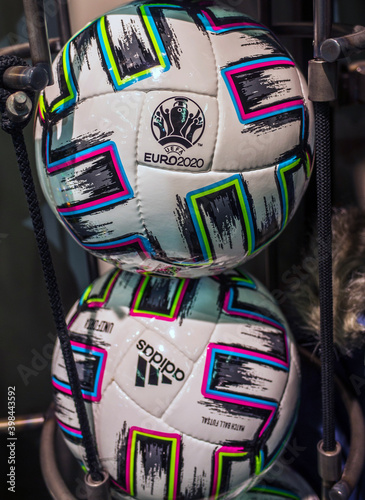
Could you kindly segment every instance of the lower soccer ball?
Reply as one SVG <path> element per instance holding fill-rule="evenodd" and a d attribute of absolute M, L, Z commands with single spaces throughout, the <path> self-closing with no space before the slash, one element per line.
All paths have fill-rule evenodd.
<path fill-rule="evenodd" d="M 285 319 L 268 291 L 243 271 L 234 271 L 214 277 L 208 277 L 194 280 L 158 277 L 113 270 L 90 285 L 69 313 L 68 324 L 71 343 L 88 412 L 91 417 L 101 464 L 111 475 L 115 496 L 129 494 L 139 499 L 176 499 L 231 498 L 253 485 L 277 458 L 288 439 L 295 421 L 300 376 L 297 352 Z M 68 445 L 79 460 L 85 462 L 80 430 L 59 343 L 55 347 L 52 369 L 57 420 Z"/>

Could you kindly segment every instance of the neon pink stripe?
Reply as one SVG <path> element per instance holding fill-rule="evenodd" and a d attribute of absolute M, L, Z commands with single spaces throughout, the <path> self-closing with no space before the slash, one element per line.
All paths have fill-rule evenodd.
<path fill-rule="evenodd" d="M 217 394 L 212 395 L 207 392 L 208 382 L 208 377 L 209 371 L 211 364 L 212 353 L 212 349 L 229 350 L 218 344 L 209 344 L 207 348 L 206 355 L 206 359 L 203 376 L 203 380 L 201 390 L 203 396 L 209 399 L 219 400 L 244 406 L 253 407 L 270 411 L 270 414 L 265 424 L 259 434 L 259 438 L 261 436 L 270 423 L 277 409 L 272 407 L 263 403 L 250 402 L 239 399 L 231 398 L 225 396 L 215 395 Z M 229 348 L 230 351 L 243 352 L 252 354 L 251 351 L 242 350 L 238 348 Z M 271 358 L 276 361 L 278 361 L 274 358 Z"/>
<path fill-rule="evenodd" d="M 174 487 L 174 499 L 177 498 L 177 487 L 179 479 L 178 474 L 179 476 L 179 469 L 180 449 L 180 445 L 181 437 L 180 435 L 176 435 L 176 451 L 175 468 Z"/>
<path fill-rule="evenodd" d="M 101 363 L 100 374 L 97 388 L 96 392 L 96 396 L 92 396 L 83 394 L 83 398 L 93 401 L 99 401 L 101 398 L 101 388 L 104 375 L 107 357 L 107 350 L 93 346 L 88 346 L 88 345 L 73 341 L 70 341 L 71 345 L 83 348 L 88 353 L 98 352 L 102 354 L 101 359 Z"/>
<path fill-rule="evenodd" d="M 178 316 L 180 310 L 181 304 L 185 294 L 186 289 L 190 280 L 187 278 L 180 293 L 180 296 L 177 303 L 175 312 L 172 317 L 165 316 L 161 316 L 157 314 L 152 311 L 143 313 L 136 310 L 135 312 L 135 304 L 138 298 L 139 293 L 144 281 L 148 277 L 145 277 L 144 280 L 141 280 L 141 283 L 138 288 L 130 310 L 130 315 L 133 316 L 145 317 L 149 318 L 153 317 L 161 320 L 170 322 L 175 321 Z"/>
<path fill-rule="evenodd" d="M 186 280 L 182 288 L 178 302 L 176 306 L 176 310 L 173 318 L 171 319 L 174 320 L 177 318 L 177 317 L 180 310 L 181 304 L 185 294 L 187 287 L 189 283 L 190 279 L 186 279 Z"/>
<path fill-rule="evenodd" d="M 208 20 L 210 24 L 212 29 L 215 31 L 219 31 L 223 29 L 238 27 L 253 26 L 258 27 L 262 27 L 260 24 L 256 23 L 251 23 L 241 22 L 227 24 L 220 26 L 216 25 L 212 19 L 206 11 L 202 11 L 202 12 Z"/>
<path fill-rule="evenodd" d="M 264 109 L 246 113 L 243 107 L 239 96 L 235 86 L 234 85 L 231 76 L 227 75 L 231 85 L 231 89 L 234 95 L 238 108 L 239 108 L 242 119 L 246 119 L 253 118 L 270 113 L 284 109 L 288 109 L 299 105 L 303 105 L 303 101 L 299 99 L 298 100 L 290 101 L 280 104 L 271 106 Z"/>
<path fill-rule="evenodd" d="M 223 446 L 223 447 L 219 448 L 215 453 L 214 468 L 214 475 L 213 482 L 212 495 L 213 497 L 218 493 L 217 488 L 218 479 L 219 475 L 219 455 L 225 453 L 239 453 L 244 451 L 244 448 Z"/>
<path fill-rule="evenodd" d="M 110 152 L 115 169 L 115 170 L 120 181 L 122 185 L 124 190 L 123 192 L 128 192 L 125 186 L 125 183 L 122 176 L 120 171 L 118 167 L 117 169 L 116 167 L 118 164 L 119 163 L 116 157 L 114 149 L 112 146 L 109 146 L 110 150 Z"/>
<path fill-rule="evenodd" d="M 212 492 L 212 496 L 215 497 L 217 493 L 217 486 L 219 474 L 219 450 L 217 450 L 217 451 L 215 454 L 214 472 L 213 483 Z"/>
<path fill-rule="evenodd" d="M 287 366 L 285 362 L 278 358 L 261 353 L 258 353 L 254 351 L 243 349 L 231 347 L 226 347 L 219 344 L 209 344 L 212 345 L 214 349 L 221 351 L 225 351 L 241 353 L 249 356 L 264 359 L 285 365 L 286 366 Z"/>
<path fill-rule="evenodd" d="M 265 67 L 282 65 L 289 66 L 295 66 L 294 62 L 291 61 L 286 59 L 276 59 L 276 60 L 260 62 L 261 63 L 254 63 L 250 65 L 242 66 L 227 71 L 227 74 L 232 74 L 245 72 L 250 70 Z"/>
<path fill-rule="evenodd" d="M 210 368 L 211 364 L 212 350 L 212 343 L 207 346 L 206 354 L 206 358 L 203 376 L 202 386 L 201 391 L 203 396 L 208 397 L 207 392 L 206 394 L 206 389 L 208 385 L 208 375 Z"/>
<path fill-rule="evenodd" d="M 266 423 L 265 424 L 259 434 L 259 436 L 260 438 L 266 429 L 270 424 L 273 418 L 276 411 L 277 410 L 273 408 L 270 415 L 269 416 Z"/>
<path fill-rule="evenodd" d="M 130 315 L 133 315 L 133 310 L 135 309 L 135 305 L 139 295 L 140 291 L 145 280 L 149 278 L 147 276 L 143 276 L 137 289 L 137 291 L 134 297 L 131 308 L 130 309 Z"/>
<path fill-rule="evenodd" d="M 303 100 L 299 99 L 276 105 L 271 106 L 258 111 L 254 111 L 250 113 L 246 113 L 242 105 L 239 95 L 235 86 L 232 78 L 232 74 L 240 73 L 253 69 L 256 69 L 261 67 L 276 66 L 279 64 L 284 64 L 287 66 L 295 66 L 293 62 L 284 60 L 275 61 L 265 62 L 255 64 L 245 67 L 244 71 L 242 71 L 242 67 L 233 69 L 226 72 L 227 79 L 229 80 L 231 90 L 235 98 L 236 103 L 240 111 L 242 119 L 246 119 L 253 118 L 277 111 L 290 108 L 299 105 L 303 105 Z"/>
<path fill-rule="evenodd" d="M 130 310 L 130 315 L 133 316 L 143 317 L 150 318 L 152 317 L 160 320 L 170 322 L 175 321 L 176 318 L 174 317 L 160 316 L 154 313 L 143 313 L 137 312 Z"/>
<path fill-rule="evenodd" d="M 133 426 L 130 428 L 128 442 L 126 462 L 126 490 L 129 495 L 131 491 L 130 478 L 131 454 L 131 450 L 132 440 L 136 432 L 150 435 L 152 438 L 153 436 L 160 437 L 165 437 L 175 439 L 177 443 L 177 454 L 175 464 L 176 464 L 174 477 L 175 481 L 174 488 L 174 498 L 176 498 L 177 490 L 178 470 L 180 451 L 180 440 L 181 438 L 179 434 L 172 434 Z"/>
<path fill-rule="evenodd" d="M 253 314 L 245 313 L 229 309 L 229 305 L 230 293 L 233 293 L 231 288 L 226 294 L 223 305 L 223 309 L 226 313 L 230 315 L 234 315 L 242 317 L 246 317 L 247 319 L 251 319 L 254 321 L 263 323 L 272 326 L 280 331 L 284 334 L 284 342 L 286 355 L 286 359 L 287 360 L 283 361 L 277 358 L 271 357 L 272 360 L 281 364 L 287 368 L 289 367 L 289 351 L 288 340 L 285 328 L 282 327 L 271 321 L 270 320 L 258 317 Z M 269 359 L 270 357 L 266 358 Z"/>
<path fill-rule="evenodd" d="M 261 436 L 271 422 L 274 415 L 277 409 L 262 403 L 258 403 L 240 400 L 235 399 L 222 396 L 215 395 L 213 396 L 207 393 L 203 393 L 204 396 L 210 399 L 218 400 L 230 403 L 238 404 L 238 405 L 252 408 L 256 408 L 271 412 L 270 413 L 264 425 L 259 434 L 259 438 Z"/>
<path fill-rule="evenodd" d="M 67 328 L 70 329 L 73 324 L 76 320 L 79 314 L 79 312 L 76 312 L 71 319 L 67 325 Z"/>
<path fill-rule="evenodd" d="M 123 491 L 127 493 L 130 493 L 120 485 L 112 478 L 110 476 L 110 481 L 117 487 Z"/>
<path fill-rule="evenodd" d="M 90 302 L 86 301 L 87 307 L 90 308 L 102 308 L 104 306 L 105 302 Z"/>
<path fill-rule="evenodd" d="M 41 121 L 45 122 L 45 118 L 41 110 L 40 104 L 38 101 L 38 110 L 41 120 Z"/>
<path fill-rule="evenodd" d="M 72 212 L 99 205 L 106 202 L 117 199 L 122 196 L 128 193 L 128 192 L 125 188 L 124 190 L 119 192 L 94 201 L 76 205 L 72 207 L 68 208 L 57 208 L 57 211 L 62 214 L 65 213 L 72 213 Z"/>
<path fill-rule="evenodd" d="M 111 150 L 112 146 L 110 145 L 103 148 L 98 149 L 87 153 L 83 153 L 72 155 L 70 159 L 66 161 L 65 162 L 53 167 L 49 167 L 48 169 L 50 172 L 66 168 L 76 163 L 79 163 L 90 158 L 101 155 L 103 153 Z M 115 160 L 115 155 L 114 158 Z"/>
<path fill-rule="evenodd" d="M 231 315 L 235 315 L 249 318 L 259 322 L 266 323 L 272 326 L 281 331 L 285 334 L 285 329 L 279 325 L 274 322 L 269 320 L 270 319 L 261 318 L 256 315 L 253 313 L 246 313 L 238 311 L 233 310 L 229 308 L 229 302 L 232 291 L 232 289 L 230 289 L 226 294 L 224 301 L 223 308 L 223 309 L 227 314 Z"/>
<path fill-rule="evenodd" d="M 142 251 L 146 257 L 146 258 L 150 258 L 150 255 L 144 247 L 140 239 L 139 238 L 135 238 L 122 243 L 117 243 L 114 245 L 108 245 L 97 247 L 94 246 L 90 244 L 91 245 L 84 245 L 86 249 L 87 248 L 88 248 L 92 250 L 106 250 L 110 248 L 117 248 L 121 247 L 126 246 L 132 243 L 138 243 Z"/>
<path fill-rule="evenodd" d="M 81 155 L 76 154 L 67 161 L 56 166 L 48 166 L 48 171 L 53 172 L 81 162 L 88 159 L 93 157 L 98 156 L 106 152 L 110 153 L 114 167 L 120 182 L 123 187 L 123 191 L 118 194 L 107 197 L 102 200 L 109 200 L 113 199 L 118 196 L 128 193 L 125 183 L 120 171 L 117 167 L 118 163 L 119 163 L 116 156 L 113 145 L 109 145 L 102 148 L 93 151 L 88 153 L 80 154 Z M 91 206 L 99 202 L 92 202 L 89 204 L 85 204 L 85 206 Z M 48 157 L 48 147 L 47 150 L 47 166 L 49 162 Z"/>
<path fill-rule="evenodd" d="M 105 303 L 108 301 L 111 294 L 113 290 L 115 284 L 121 273 L 121 271 L 118 271 L 115 275 L 113 279 L 109 284 L 109 290 L 105 298 L 104 304 Z"/>
<path fill-rule="evenodd" d="M 67 394 L 72 395 L 72 391 L 71 390 L 64 387 L 60 385 L 53 379 L 52 380 L 52 384 L 63 393 Z"/>
<path fill-rule="evenodd" d="M 133 427 L 132 427 L 129 432 L 126 460 L 126 491 L 129 495 L 131 492 L 130 476 L 131 472 L 131 449 L 133 433 Z"/>
<path fill-rule="evenodd" d="M 75 434 L 79 434 L 81 437 L 82 435 L 81 431 L 73 428 L 65 424 L 58 419 L 57 420 L 57 421 L 60 426 L 61 427 L 66 429 Z"/>

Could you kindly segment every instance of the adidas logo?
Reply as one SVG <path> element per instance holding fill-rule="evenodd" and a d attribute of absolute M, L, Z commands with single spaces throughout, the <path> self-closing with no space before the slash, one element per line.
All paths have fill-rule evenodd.
<path fill-rule="evenodd" d="M 139 387 L 145 387 L 147 381 L 147 385 L 157 386 L 159 383 L 171 385 L 172 383 L 172 378 L 180 382 L 185 378 L 185 372 L 179 368 L 176 368 L 175 364 L 163 356 L 160 352 L 156 350 L 144 340 L 141 338 L 135 347 L 144 355 L 138 355 L 137 367 L 135 385 Z"/>

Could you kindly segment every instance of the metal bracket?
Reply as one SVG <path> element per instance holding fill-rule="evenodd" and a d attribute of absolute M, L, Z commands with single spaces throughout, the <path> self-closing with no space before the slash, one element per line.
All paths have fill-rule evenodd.
<path fill-rule="evenodd" d="M 322 43 L 320 47 L 320 54 L 323 59 L 328 62 L 333 62 L 351 55 L 360 51 L 365 50 L 365 27 L 359 25 L 354 27 L 353 33 L 337 38 L 329 38 Z"/>
<path fill-rule="evenodd" d="M 341 453 L 342 449 L 340 443 L 336 442 L 335 450 L 331 451 L 325 451 L 323 448 L 323 441 L 321 440 L 317 446 L 318 468 L 318 473 L 322 480 L 322 498 L 327 498 L 329 497 L 328 493 L 331 487 L 340 479 L 341 475 Z"/>
<path fill-rule="evenodd" d="M 111 500 L 109 485 L 109 475 L 106 471 L 102 471 L 103 475 L 102 481 L 96 482 L 92 479 L 90 474 L 85 475 L 85 484 L 87 492 L 87 496 L 88 500 Z"/>
<path fill-rule="evenodd" d="M 21 66 L 17 66 L 7 69 L 4 74 L 4 84 L 10 89 L 39 91 L 54 83 L 52 71 L 50 48 L 48 37 L 43 0 L 23 0 L 23 4 L 27 27 L 29 41 L 31 60 L 32 58 L 33 68 L 26 68 Z"/>

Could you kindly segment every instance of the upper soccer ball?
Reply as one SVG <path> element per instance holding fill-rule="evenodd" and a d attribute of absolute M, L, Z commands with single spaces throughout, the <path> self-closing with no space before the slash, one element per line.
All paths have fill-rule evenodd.
<path fill-rule="evenodd" d="M 196 279 L 181 279 L 128 273 L 117 269 L 98 279 L 87 289 L 68 315 L 69 335 L 84 398 L 96 442 L 101 464 L 110 473 L 118 500 L 125 493 L 142 500 L 170 500 L 229 499 L 254 485 L 271 470 L 289 438 L 295 421 L 298 406 L 300 374 L 298 353 L 285 319 L 272 297 L 260 283 L 242 272 L 230 271 L 219 276 Z M 52 362 L 52 378 L 55 394 L 56 418 L 69 447 L 81 461 L 86 461 L 81 442 L 82 436 L 60 347 L 57 341 Z"/>
<path fill-rule="evenodd" d="M 169 2 L 130 3 L 103 16 L 88 25 L 68 42 L 54 62 L 55 83 L 40 96 L 35 129 L 36 157 L 42 187 L 47 198 L 59 218 L 77 241 L 93 254 L 129 271 L 146 271 L 158 274 L 185 277 L 215 274 L 238 265 L 258 252 L 282 231 L 298 206 L 309 179 L 313 157 L 313 115 L 304 80 L 287 51 L 267 28 L 229 7 L 210 3 Z"/>

